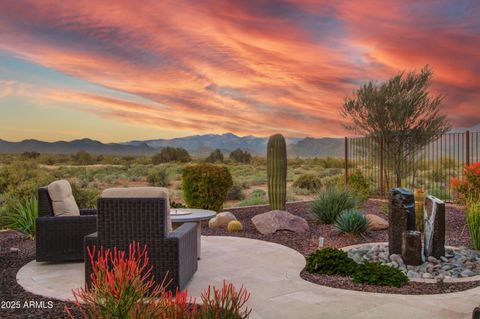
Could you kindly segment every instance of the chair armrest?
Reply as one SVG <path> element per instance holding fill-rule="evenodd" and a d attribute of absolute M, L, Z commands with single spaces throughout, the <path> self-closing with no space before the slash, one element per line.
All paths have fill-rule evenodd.
<path fill-rule="evenodd" d="M 80 214 L 81 216 L 92 215 L 96 215 L 97 213 L 97 209 L 95 208 L 83 208 L 85 209 L 80 209 Z"/>
<path fill-rule="evenodd" d="M 171 238 L 174 239 L 182 240 L 182 238 L 186 238 L 191 233 L 195 234 L 196 236 L 196 227 L 197 227 L 196 223 L 191 222 L 189 223 L 184 223 L 173 231 L 168 234 L 167 239 Z"/>
<path fill-rule="evenodd" d="M 50 225 L 63 225 L 67 226 L 71 224 L 78 224 L 85 223 L 87 224 L 92 223 L 96 224 L 96 220 L 97 216 L 95 215 L 82 215 L 78 216 L 62 216 L 64 217 L 59 216 L 55 217 L 51 216 L 39 217 L 37 219 L 37 229 L 39 225 L 48 227 Z"/>

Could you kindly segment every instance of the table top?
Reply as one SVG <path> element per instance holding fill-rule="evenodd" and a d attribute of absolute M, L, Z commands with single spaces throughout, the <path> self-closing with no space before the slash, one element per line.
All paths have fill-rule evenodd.
<path fill-rule="evenodd" d="M 216 216 L 216 212 L 214 211 L 202 209 L 195 209 L 191 208 L 179 209 L 171 208 L 172 213 L 174 210 L 183 211 L 181 212 L 186 211 L 191 212 L 191 214 L 185 214 L 179 215 L 171 214 L 171 218 L 172 222 L 176 223 L 177 222 L 195 222 L 204 220 L 208 220 Z"/>

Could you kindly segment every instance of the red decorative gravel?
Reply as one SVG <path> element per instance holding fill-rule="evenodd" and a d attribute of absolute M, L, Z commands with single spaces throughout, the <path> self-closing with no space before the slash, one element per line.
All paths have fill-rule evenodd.
<path fill-rule="evenodd" d="M 229 209 L 245 227 L 241 233 L 229 233 L 223 228 L 210 229 L 207 225 L 202 226 L 202 235 L 238 236 L 268 241 L 284 245 L 296 250 L 306 256 L 318 249 L 318 240 L 320 236 L 325 238 L 324 245 L 339 248 L 352 245 L 371 242 L 388 242 L 388 230 L 370 232 L 364 237 L 356 237 L 339 234 L 335 231 L 333 225 L 326 225 L 316 222 L 311 213 L 310 202 L 287 203 L 286 211 L 306 219 L 309 224 L 310 230 L 304 233 L 296 233 L 288 231 L 279 231 L 273 234 L 263 235 L 258 232 L 251 221 L 252 217 L 270 210 L 269 206 L 263 206 Z M 400 288 L 358 284 L 353 283 L 351 279 L 337 276 L 330 276 L 319 274 L 312 274 L 302 271 L 301 276 L 307 281 L 331 287 L 372 292 L 402 294 L 432 294 L 445 293 L 465 290 L 478 286 L 480 281 L 461 283 L 438 284 L 411 282 Z M 455 246 L 470 246 L 470 239 L 468 230 L 465 226 L 465 216 L 463 207 L 447 204 L 446 211 L 446 245 Z M 366 213 L 375 214 L 387 220 L 388 216 L 383 213 L 386 202 L 381 200 L 368 200 L 361 210 Z"/>

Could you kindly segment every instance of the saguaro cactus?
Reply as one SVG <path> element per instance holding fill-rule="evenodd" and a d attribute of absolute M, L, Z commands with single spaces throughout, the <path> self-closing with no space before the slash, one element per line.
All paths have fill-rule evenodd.
<path fill-rule="evenodd" d="M 286 144 L 284 137 L 280 134 L 275 134 L 269 138 L 267 149 L 267 170 L 268 186 L 269 202 L 273 210 L 285 210 L 286 196 L 287 159 Z"/>

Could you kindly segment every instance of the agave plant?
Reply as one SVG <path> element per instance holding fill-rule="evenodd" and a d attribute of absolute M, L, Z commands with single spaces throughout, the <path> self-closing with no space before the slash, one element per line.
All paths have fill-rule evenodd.
<path fill-rule="evenodd" d="M 341 233 L 344 233 L 356 235 L 360 235 L 366 232 L 368 227 L 368 222 L 365 216 L 361 213 L 355 210 L 347 210 L 339 215 L 335 223 L 335 229 Z"/>
<path fill-rule="evenodd" d="M 7 224 L 9 228 L 19 231 L 27 235 L 31 238 L 34 238 L 36 230 L 36 219 L 38 215 L 38 202 L 35 197 L 31 197 L 25 201 L 20 203 L 15 207 L 14 211 L 7 215 Z"/>

